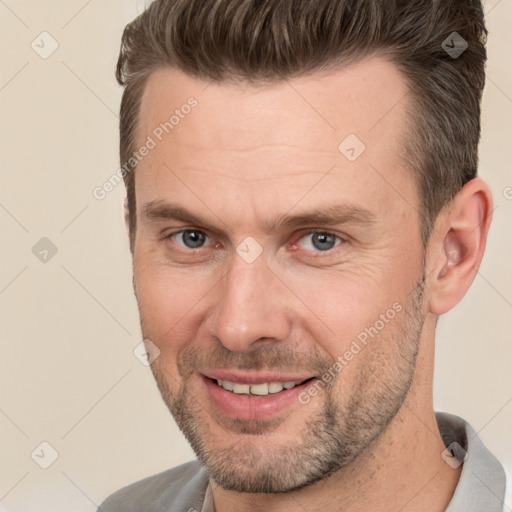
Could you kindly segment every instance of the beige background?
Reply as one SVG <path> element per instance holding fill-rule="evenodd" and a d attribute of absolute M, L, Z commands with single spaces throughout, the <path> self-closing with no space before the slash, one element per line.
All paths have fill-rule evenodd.
<path fill-rule="evenodd" d="M 1 65 L 0 80 L 1 157 L 0 220 L 2 235 L 0 294 L 2 351 L 0 361 L 0 510 L 15 512 L 92 512 L 106 495 L 122 485 L 194 457 L 160 399 L 150 372 L 132 353 L 140 341 L 137 311 L 131 287 L 130 259 L 122 218 L 123 186 L 119 186 L 100 202 L 91 193 L 118 169 L 117 114 L 121 92 L 113 77 L 122 27 L 143 9 L 143 0 L 0 0 Z M 512 172 L 512 86 L 511 49 L 512 0 L 488 0 L 486 4 L 489 39 L 488 81 L 484 99 L 480 173 L 492 187 L 496 208 L 486 256 L 472 289 L 461 304 L 439 322 L 435 394 L 436 408 L 461 415 L 472 423 L 489 448 L 512 471 L 512 389 L 511 364 L 512 274 L 510 265 L 512 244 Z M 59 251 L 44 264 L 32 253 L 33 246 L 43 237 L 49 238 Z M 51 50 L 51 41 L 42 32 L 47 31 L 60 45 L 53 55 L 44 60 L 30 46 L 34 39 L 40 52 Z M 50 461 L 51 449 L 38 446 L 45 440 L 58 452 L 58 458 L 46 471 L 36 464 Z"/>

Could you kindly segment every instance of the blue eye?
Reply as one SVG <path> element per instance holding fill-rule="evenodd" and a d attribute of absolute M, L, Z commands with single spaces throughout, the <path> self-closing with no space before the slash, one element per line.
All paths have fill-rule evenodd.
<path fill-rule="evenodd" d="M 300 239 L 299 244 L 302 249 L 318 251 L 327 251 L 332 249 L 338 245 L 340 245 L 342 241 L 341 238 L 331 233 L 325 232 L 313 232 L 307 234 Z M 306 239 L 306 244 L 301 242 Z"/>
<path fill-rule="evenodd" d="M 199 248 L 203 246 L 207 238 L 206 234 L 200 231 L 191 229 L 187 229 L 174 234 L 170 237 L 172 238 L 176 237 L 179 243 L 187 248 L 192 249 Z"/>
<path fill-rule="evenodd" d="M 328 232 L 315 231 L 307 233 L 300 238 L 297 244 L 300 249 L 316 252 L 327 252 L 340 245 L 344 240 L 338 236 Z M 182 247 L 193 250 L 202 248 L 209 245 L 209 236 L 202 231 L 194 229 L 184 229 L 169 235 L 169 238 Z"/>

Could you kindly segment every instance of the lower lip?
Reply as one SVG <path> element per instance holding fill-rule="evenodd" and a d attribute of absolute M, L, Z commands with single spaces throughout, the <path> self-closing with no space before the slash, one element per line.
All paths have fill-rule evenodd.
<path fill-rule="evenodd" d="M 262 420 L 272 418 L 293 404 L 299 404 L 299 394 L 311 385 L 313 381 L 309 380 L 300 385 L 290 389 L 284 389 L 280 392 L 261 396 L 247 395 L 245 394 L 239 395 L 226 390 L 205 376 L 201 375 L 201 379 L 205 385 L 209 396 L 211 400 L 219 412 L 226 416 L 246 420 Z"/>

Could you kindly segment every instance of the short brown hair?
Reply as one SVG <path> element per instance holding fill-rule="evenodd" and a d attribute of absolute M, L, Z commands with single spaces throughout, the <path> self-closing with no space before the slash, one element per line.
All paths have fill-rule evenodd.
<path fill-rule="evenodd" d="M 486 33 L 481 0 L 154 0 L 142 14 L 125 27 L 115 77 L 125 87 L 120 110 L 120 150 L 121 166 L 134 154 L 141 99 L 148 76 L 157 68 L 173 67 L 205 80 L 259 83 L 281 80 L 337 67 L 373 54 L 381 55 L 394 63 L 403 74 L 410 93 L 409 128 L 406 137 L 405 150 L 410 166 L 417 174 L 421 206 L 420 215 L 422 240 L 425 246 L 438 213 L 468 181 L 476 177 L 480 134 L 480 104 L 485 81 Z M 132 248 L 136 224 L 134 167 L 125 176 Z M 449 48 L 463 49 L 467 43 L 467 49 L 457 57 Z"/>

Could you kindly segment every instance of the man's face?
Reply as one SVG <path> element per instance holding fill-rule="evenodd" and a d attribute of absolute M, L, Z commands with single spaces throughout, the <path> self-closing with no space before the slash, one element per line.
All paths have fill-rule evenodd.
<path fill-rule="evenodd" d="M 326 75 L 318 75 L 260 87 L 209 83 L 191 78 L 175 70 L 160 70 L 149 76 L 140 111 L 139 148 L 150 139 L 156 144 L 140 162 L 136 172 L 137 229 L 134 250 L 135 285 L 144 336 L 161 350 L 152 367 L 160 389 L 177 422 L 214 480 L 225 488 L 246 492 L 282 492 L 306 486 L 349 464 L 368 451 L 399 410 L 413 380 L 423 318 L 423 255 L 417 209 L 419 203 L 414 177 L 400 156 L 405 132 L 406 87 L 401 76 L 391 64 L 374 58 Z M 172 129 L 161 127 L 175 113 Z"/>

